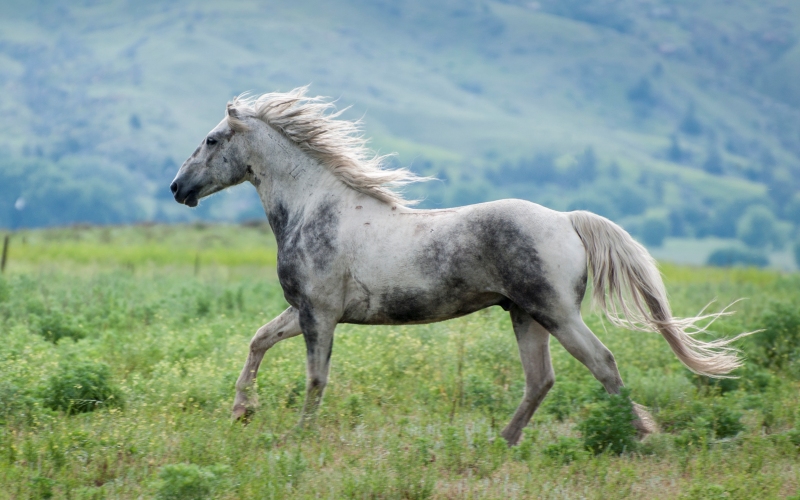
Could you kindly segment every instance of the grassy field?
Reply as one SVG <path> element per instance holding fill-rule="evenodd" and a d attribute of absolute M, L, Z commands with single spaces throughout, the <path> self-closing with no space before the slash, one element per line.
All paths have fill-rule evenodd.
<path fill-rule="evenodd" d="M 613 351 L 634 400 L 651 408 L 662 432 L 618 448 L 608 434 L 627 435 L 629 423 L 613 416 L 617 400 L 602 396 L 600 384 L 554 340 L 552 348 L 557 381 L 517 447 L 508 449 L 498 435 L 522 395 L 522 374 L 509 319 L 498 307 L 441 324 L 403 327 L 340 326 L 337 330 L 329 388 L 315 430 L 295 431 L 305 384 L 305 349 L 301 337 L 285 341 L 267 353 L 258 380 L 260 408 L 247 427 L 228 420 L 236 380 L 254 331 L 286 307 L 274 273 L 275 244 L 264 226 L 195 225 L 52 229 L 14 234 L 6 273 L 0 283 L 0 498 L 358 498 L 785 498 L 800 494 L 800 383 L 800 276 L 769 271 L 663 266 L 676 314 L 692 315 L 714 298 L 716 308 L 742 296 L 735 315 L 714 325 L 715 336 L 767 327 L 769 331 L 741 343 L 748 359 L 738 378 L 717 382 L 693 376 L 679 364 L 660 336 L 619 330 L 585 306 L 586 322 Z"/>

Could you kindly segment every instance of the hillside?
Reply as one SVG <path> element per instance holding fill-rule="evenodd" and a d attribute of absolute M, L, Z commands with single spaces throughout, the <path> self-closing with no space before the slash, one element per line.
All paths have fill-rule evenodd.
<path fill-rule="evenodd" d="M 512 196 L 533 200 L 557 209 L 588 208 L 619 221 L 640 237 L 742 237 L 743 227 L 758 215 L 755 204 L 768 208 L 770 230 L 751 246 L 780 248 L 795 238 L 800 218 L 800 24 L 800 4 L 777 0 L 749 3 L 714 0 L 697 4 L 675 0 L 421 2 L 362 1 L 294 3 L 204 2 L 25 2 L 9 0 L 0 9 L 0 226 L 37 226 L 78 222 L 114 223 L 143 220 L 232 219 L 263 217 L 252 189 L 217 196 L 193 212 L 172 202 L 167 186 L 181 162 L 221 117 L 225 101 L 244 91 L 286 90 L 310 83 L 312 93 L 336 97 L 351 118 L 364 117 L 366 133 L 381 152 L 399 151 L 398 163 L 443 179 L 412 190 L 428 206 L 449 206 Z M 26 201 L 22 211 L 11 208 L 20 197 Z"/>

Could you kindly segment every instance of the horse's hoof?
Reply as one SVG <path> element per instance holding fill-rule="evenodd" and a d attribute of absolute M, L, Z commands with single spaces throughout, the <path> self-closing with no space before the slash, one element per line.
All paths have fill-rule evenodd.
<path fill-rule="evenodd" d="M 247 424 L 250 420 L 255 411 L 253 408 L 250 408 L 243 405 L 238 405 L 233 408 L 232 414 L 232 420 L 235 422 L 241 422 Z"/>
<path fill-rule="evenodd" d="M 501 431 L 501 436 L 506 442 L 509 447 L 517 446 L 522 439 L 522 432 L 518 433 L 515 437 L 511 432 Z"/>

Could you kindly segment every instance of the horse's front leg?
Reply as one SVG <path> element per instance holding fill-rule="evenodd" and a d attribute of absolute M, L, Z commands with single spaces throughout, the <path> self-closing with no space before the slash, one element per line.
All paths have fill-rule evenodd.
<path fill-rule="evenodd" d="M 337 322 L 331 317 L 312 310 L 306 310 L 300 312 L 300 323 L 307 349 L 307 392 L 300 422 L 300 427 L 313 422 L 317 410 L 321 402 L 324 390 L 327 384 L 333 343 L 334 330 Z"/>
<path fill-rule="evenodd" d="M 250 343 L 250 351 L 242 371 L 236 383 L 236 395 L 233 408 L 232 417 L 237 420 L 243 417 L 254 408 L 257 402 L 255 394 L 250 394 L 255 379 L 261 362 L 267 350 L 282 340 L 299 335 L 301 332 L 298 312 L 294 307 L 290 307 L 267 324 L 258 329 Z"/>

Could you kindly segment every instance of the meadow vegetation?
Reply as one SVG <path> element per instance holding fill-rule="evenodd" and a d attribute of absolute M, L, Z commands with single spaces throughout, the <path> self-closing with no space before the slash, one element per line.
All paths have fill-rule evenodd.
<path fill-rule="evenodd" d="M 305 348 L 301 337 L 282 342 L 267 353 L 258 380 L 259 409 L 247 426 L 229 422 L 234 385 L 254 331 L 286 307 L 274 270 L 275 245 L 265 226 L 188 225 L 184 226 L 84 227 L 19 232 L 13 236 L 8 266 L 0 284 L 0 498 L 162 498 L 352 498 L 356 499 L 493 498 L 785 498 L 800 495 L 800 314 L 800 276 L 760 270 L 662 266 L 676 314 L 694 314 L 712 299 L 715 308 L 741 297 L 736 314 L 713 325 L 714 336 L 763 328 L 767 331 L 740 342 L 747 359 L 737 378 L 713 380 L 691 374 L 679 363 L 659 335 L 618 330 L 584 304 L 586 322 L 615 354 L 627 388 L 623 396 L 608 396 L 586 370 L 554 341 L 551 348 L 557 381 L 516 448 L 508 448 L 498 436 L 522 395 L 523 378 L 509 317 L 499 307 L 434 325 L 378 327 L 343 325 L 337 329 L 330 384 L 315 429 L 295 430 L 305 386 Z M 662 432 L 639 441 L 631 425 L 629 396 L 652 411 Z"/>

